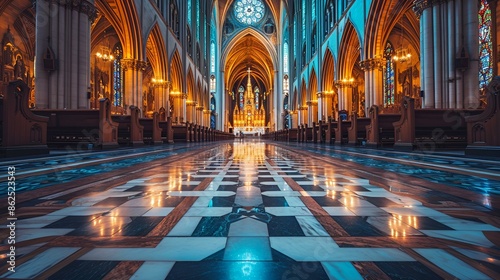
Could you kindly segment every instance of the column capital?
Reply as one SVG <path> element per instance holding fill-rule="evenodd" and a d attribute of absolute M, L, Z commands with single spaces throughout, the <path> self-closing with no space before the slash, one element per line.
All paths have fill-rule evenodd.
<path fill-rule="evenodd" d="M 97 10 L 94 4 L 87 0 L 32 0 L 33 7 L 37 8 L 36 7 L 36 2 L 39 1 L 43 1 L 48 2 L 52 4 L 58 4 L 58 5 L 66 7 L 67 9 L 71 9 L 87 15 L 88 16 L 90 21 L 93 22 L 97 17 Z"/>
<path fill-rule="evenodd" d="M 370 71 L 376 69 L 381 69 L 383 64 L 382 61 L 382 59 L 378 57 L 373 57 L 375 58 L 369 58 L 365 60 L 359 62 L 359 64 L 360 68 L 364 71 Z"/>
<path fill-rule="evenodd" d="M 309 100 L 305 103 L 309 106 L 316 106 L 318 105 L 318 101 L 316 100 Z"/>
<path fill-rule="evenodd" d="M 147 67 L 147 63 L 146 61 L 142 61 L 135 59 L 122 59 L 121 61 L 123 66 L 123 70 L 126 71 L 128 70 L 145 71 L 146 67 Z"/>
<path fill-rule="evenodd" d="M 431 7 L 436 4 L 441 4 L 439 3 L 447 2 L 447 0 L 414 0 L 413 10 L 417 16 L 418 19 L 421 15 L 422 15 L 424 10 Z"/>

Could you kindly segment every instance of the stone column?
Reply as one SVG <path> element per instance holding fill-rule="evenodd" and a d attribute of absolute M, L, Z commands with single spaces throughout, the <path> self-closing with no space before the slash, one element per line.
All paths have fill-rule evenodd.
<path fill-rule="evenodd" d="M 447 46 L 448 52 L 447 54 L 448 58 L 448 62 L 447 69 L 449 82 L 448 85 L 448 100 L 447 104 L 443 104 L 445 108 L 456 108 L 456 98 L 457 94 L 456 89 L 457 82 L 456 77 L 456 73 L 454 65 L 455 58 L 457 53 L 457 48 L 455 44 L 455 18 L 454 14 L 455 10 L 454 5 L 454 1 L 451 1 L 446 4 L 447 24 Z"/>
<path fill-rule="evenodd" d="M 89 108 L 89 100 L 87 96 L 87 89 L 90 85 L 90 25 L 97 15 L 93 0 L 75 0 L 70 2 L 63 0 L 39 0 L 35 2 L 36 16 L 36 33 L 37 37 L 35 51 L 37 58 L 35 62 L 36 66 L 36 107 L 54 109 L 84 109 Z M 46 69 L 43 61 L 48 58 L 55 59 L 55 69 Z M 68 39 L 68 34 L 72 35 Z"/>
<path fill-rule="evenodd" d="M 136 106 L 142 108 L 143 93 L 142 90 L 143 77 L 143 73 L 148 63 L 134 59 L 122 59 L 123 70 L 124 76 L 124 108 L 126 112 L 130 106 Z"/>
<path fill-rule="evenodd" d="M 325 105 L 325 100 L 324 100 L 326 97 L 323 93 L 322 91 L 316 93 L 317 97 L 317 105 L 318 111 L 317 109 L 318 120 L 326 120 L 325 112 L 326 112 L 325 108 L 324 108 L 326 104 Z"/>
<path fill-rule="evenodd" d="M 432 7 L 432 23 L 431 27 L 433 30 L 432 34 L 433 38 L 433 55 L 434 81 L 434 108 L 442 108 L 443 94 L 442 90 L 443 82 L 443 53 L 446 52 L 446 48 L 442 43 L 443 39 L 442 36 L 441 11 L 441 4 L 437 4 Z"/>
<path fill-rule="evenodd" d="M 383 78 L 382 71 L 383 59 L 376 57 L 372 58 L 369 58 L 360 62 L 359 64 L 361 68 L 364 72 L 365 102 L 364 110 L 366 115 L 368 115 L 368 109 L 373 105 L 383 105 L 383 96 L 384 92 L 383 87 Z"/>
<path fill-rule="evenodd" d="M 187 99 L 188 95 L 187 93 L 183 93 L 181 97 L 182 97 L 181 102 L 181 110 L 180 112 L 181 116 L 179 121 L 182 122 L 187 122 Z"/>
<path fill-rule="evenodd" d="M 299 125 L 298 118 L 298 111 L 290 111 L 290 115 L 292 122 L 291 120 L 292 124 L 291 122 L 291 128 L 298 128 L 298 123 Z"/>
<path fill-rule="evenodd" d="M 204 126 L 205 125 L 203 121 L 203 113 L 204 107 L 199 105 L 195 107 L 196 109 L 196 120 L 195 118 L 196 123 L 202 126 Z"/>
<path fill-rule="evenodd" d="M 435 108 L 436 103 L 435 90 L 434 84 L 436 75 L 434 71 L 434 38 L 433 17 L 432 0 L 415 0 L 414 5 L 414 9 L 418 17 L 420 17 L 421 26 L 420 35 L 421 41 L 424 45 L 420 47 L 422 53 L 421 56 L 421 64 L 423 75 L 421 78 L 421 83 L 424 93 L 423 108 Z M 440 52 L 444 50 L 437 48 Z"/>
<path fill-rule="evenodd" d="M 463 28 L 465 33 L 465 40 L 464 44 L 468 47 L 469 59 L 469 67 L 465 74 L 464 80 L 466 81 L 464 91 L 464 108 L 477 108 L 479 105 L 479 79 L 478 75 L 479 63 L 479 48 L 478 9 L 478 5 L 477 1 L 464 1 L 463 3 L 465 8 L 464 15 L 464 24 Z"/>
<path fill-rule="evenodd" d="M 182 93 L 181 93 L 175 92 L 177 93 L 169 93 L 173 95 L 174 99 L 174 109 L 172 113 L 172 122 L 175 124 L 179 124 L 183 118 L 182 114 L 183 108 L 183 104 Z"/>
<path fill-rule="evenodd" d="M 465 76 L 463 71 L 456 71 L 456 92 L 455 96 L 456 96 L 455 108 L 462 108 L 464 107 L 463 103 L 464 99 L 464 85 L 465 81 L 464 80 Z M 455 44 L 458 48 L 463 46 L 463 17 L 455 17 L 455 25 L 454 27 L 456 36 L 455 39 Z M 455 15 L 462 15 L 462 0 L 455 0 Z"/>

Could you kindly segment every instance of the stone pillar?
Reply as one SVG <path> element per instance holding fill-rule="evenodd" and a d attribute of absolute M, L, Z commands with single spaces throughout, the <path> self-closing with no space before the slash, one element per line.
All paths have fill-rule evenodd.
<path fill-rule="evenodd" d="M 455 96 L 456 96 L 455 108 L 464 108 L 463 102 L 464 100 L 464 85 L 465 81 L 464 80 L 465 76 L 463 71 L 456 71 L 456 92 Z M 454 27 L 456 36 L 455 39 L 455 44 L 458 48 L 463 46 L 463 17 L 455 17 L 455 25 Z M 455 0 L 455 14 L 458 15 L 462 14 L 462 0 Z"/>
<path fill-rule="evenodd" d="M 188 95 L 187 93 L 183 93 L 181 97 L 183 98 L 181 100 L 180 115 L 181 113 L 179 122 L 187 122 L 187 99 Z"/>
<path fill-rule="evenodd" d="M 359 63 L 361 68 L 364 72 L 365 103 L 364 109 L 365 115 L 368 115 L 368 109 L 373 105 L 383 105 L 383 97 L 384 93 L 383 86 L 383 80 L 382 67 L 384 60 L 377 57 L 365 59 Z"/>
<path fill-rule="evenodd" d="M 317 109 L 318 120 L 326 120 L 325 111 L 326 113 L 325 106 L 325 100 L 323 100 L 327 97 L 321 91 L 316 93 L 317 97 Z"/>
<path fill-rule="evenodd" d="M 197 106 L 196 107 L 196 115 L 197 115 L 196 119 L 196 123 L 200 125 L 200 126 L 204 126 L 205 125 L 203 119 L 204 119 L 203 116 L 204 107 L 200 105 L 199 105 Z"/>
<path fill-rule="evenodd" d="M 291 128 L 298 128 L 299 123 L 298 120 L 298 111 L 292 111 L 291 110 L 290 115 L 292 121 Z"/>
<path fill-rule="evenodd" d="M 455 44 L 455 21 L 454 10 L 455 10 L 453 1 L 448 2 L 446 8 L 447 22 L 447 44 L 446 46 L 448 50 L 447 56 L 448 61 L 447 65 L 448 79 L 449 79 L 447 96 L 448 102 L 442 107 L 447 108 L 456 108 L 456 98 L 457 94 L 456 89 L 457 82 L 456 77 L 456 73 L 454 65 L 454 61 L 457 53 L 457 48 Z"/>
<path fill-rule="evenodd" d="M 134 59 L 122 59 L 123 70 L 124 76 L 124 107 L 125 111 L 132 106 L 137 106 L 138 108 L 142 108 L 143 96 L 142 88 L 143 84 L 143 73 L 148 63 Z"/>
<path fill-rule="evenodd" d="M 39 0 L 35 2 L 36 16 L 36 46 L 35 50 L 36 56 L 36 70 L 35 74 L 36 80 L 36 107 L 44 109 L 89 109 L 89 100 L 87 96 L 87 90 L 90 85 L 90 25 L 97 15 L 93 0 L 75 0 L 70 2 L 63 0 Z M 44 59 L 55 59 L 55 67 L 45 68 Z"/>
<path fill-rule="evenodd" d="M 174 109 L 171 116 L 172 118 L 172 123 L 177 124 L 178 124 L 181 122 L 181 118 L 183 122 L 184 120 L 182 115 L 183 109 L 183 97 L 182 99 L 183 94 L 178 92 L 174 92 L 176 93 L 170 93 L 173 97 L 174 103 L 173 105 Z"/>
<path fill-rule="evenodd" d="M 425 75 L 423 78 L 425 81 L 425 87 L 424 108 L 435 108 L 434 78 L 435 77 L 434 70 L 434 47 L 433 28 L 432 9 L 428 8 L 423 11 L 422 20 L 424 23 L 424 29 L 421 33 L 424 37 L 425 45 L 423 46 L 424 52 L 424 59 L 422 64 L 425 69 Z"/>
<path fill-rule="evenodd" d="M 479 79 L 478 75 L 479 63 L 479 48 L 478 9 L 478 5 L 477 1 L 463 1 L 465 9 L 464 14 L 464 24 L 463 28 L 465 33 L 465 40 L 464 44 L 468 47 L 469 59 L 469 67 L 465 73 L 465 82 L 466 80 L 464 91 L 464 108 L 477 108 L 479 105 Z"/>
<path fill-rule="evenodd" d="M 433 38 L 433 57 L 434 79 L 434 108 L 442 108 L 443 94 L 442 90 L 443 82 L 443 53 L 446 52 L 446 48 L 442 43 L 443 40 L 441 18 L 442 17 L 441 10 L 441 5 L 437 4 L 432 7 L 432 22 L 431 27 L 433 30 L 432 34 Z"/>

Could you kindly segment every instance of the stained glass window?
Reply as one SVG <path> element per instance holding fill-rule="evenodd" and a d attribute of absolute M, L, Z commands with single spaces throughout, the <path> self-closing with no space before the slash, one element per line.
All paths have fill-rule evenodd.
<path fill-rule="evenodd" d="M 480 59 L 479 72 L 479 85 L 481 89 L 487 86 L 487 85 L 491 80 L 493 76 L 493 54 L 492 37 L 491 33 L 492 25 L 491 10 L 486 0 L 481 0 L 481 6 L 479 12 L 479 48 L 480 46 L 479 55 Z"/>
<path fill-rule="evenodd" d="M 283 71 L 284 73 L 288 73 L 289 69 L 289 51 L 288 42 L 284 42 L 283 47 Z"/>
<path fill-rule="evenodd" d="M 215 75 L 211 75 L 210 80 L 210 91 L 211 93 L 215 93 L 216 89 L 216 80 Z"/>
<path fill-rule="evenodd" d="M 235 4 L 234 11 L 235 16 L 241 23 L 249 25 L 257 23 L 261 21 L 264 17 L 265 7 L 261 0 L 237 0 Z"/>
<path fill-rule="evenodd" d="M 214 41 L 211 41 L 210 48 L 210 64 L 211 62 L 210 69 L 211 73 L 215 73 L 215 64 L 216 60 L 215 55 L 215 45 Z"/>
<path fill-rule="evenodd" d="M 239 93 L 239 105 L 241 110 L 243 110 L 244 106 L 244 87 L 242 86 L 240 86 L 238 91 Z"/>
<path fill-rule="evenodd" d="M 394 54 L 394 49 L 391 43 L 388 41 L 384 52 L 384 56 L 386 60 L 384 75 L 384 106 L 394 105 L 395 89 L 395 73 L 392 58 L 393 52 Z"/>
<path fill-rule="evenodd" d="M 117 45 L 114 51 L 115 59 L 113 63 L 113 105 L 116 106 L 122 106 L 123 104 L 123 95 L 122 88 L 123 82 L 122 67 L 121 60 L 123 56 L 123 51 L 120 45 Z"/>
<path fill-rule="evenodd" d="M 310 21 L 314 21 L 316 18 L 316 1 L 314 0 L 310 1 L 312 2 L 311 9 L 311 16 L 312 20 Z"/>
<path fill-rule="evenodd" d="M 191 7 L 191 1 L 193 0 L 188 0 L 187 3 L 187 21 L 190 26 L 191 22 L 191 17 L 192 19 L 191 12 L 192 14 Z"/>
<path fill-rule="evenodd" d="M 283 79 L 283 91 L 284 95 L 288 95 L 289 91 L 289 79 L 288 75 L 285 75 Z"/>
<path fill-rule="evenodd" d="M 257 111 L 259 108 L 259 95 L 260 91 L 258 87 L 257 86 L 254 88 L 255 100 L 255 104 Z"/>
<path fill-rule="evenodd" d="M 201 31 L 200 26 L 200 19 L 201 15 L 200 10 L 200 0 L 196 0 L 196 10 L 195 14 L 196 18 L 196 35 L 198 42 L 200 39 L 200 35 Z"/>
<path fill-rule="evenodd" d="M 297 41 L 298 41 L 297 34 L 297 20 L 296 18 L 294 22 L 293 33 L 294 49 L 294 57 L 296 57 Z"/>
<path fill-rule="evenodd" d="M 306 33 L 305 35 L 306 29 L 306 0 L 302 0 L 302 35 L 304 42 L 306 39 Z"/>

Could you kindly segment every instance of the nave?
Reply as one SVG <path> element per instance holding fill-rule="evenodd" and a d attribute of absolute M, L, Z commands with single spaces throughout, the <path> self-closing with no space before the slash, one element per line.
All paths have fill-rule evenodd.
<path fill-rule="evenodd" d="M 16 257 L 16 273 L 4 273 L 8 267 L 3 262 L 1 278 L 16 279 L 356 279 L 500 279 L 500 178 L 498 161 L 466 158 L 457 154 L 424 154 L 316 145 L 309 143 L 289 143 L 284 145 L 253 139 L 237 140 L 217 143 L 193 143 L 98 152 L 72 153 L 0 163 L 4 171 L 10 166 L 16 167 L 15 251 Z M 0 208 L 7 209 L 6 187 L 1 189 Z M 4 225 L 0 231 L 2 241 L 9 237 L 9 229 Z M 9 247 L 3 241 L 1 257 L 6 260 Z"/>

